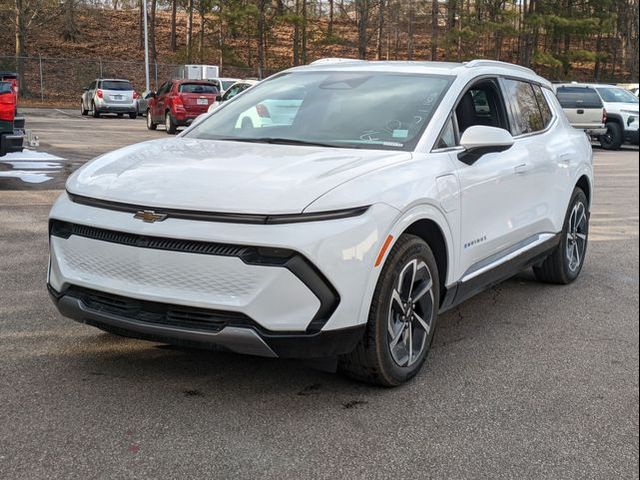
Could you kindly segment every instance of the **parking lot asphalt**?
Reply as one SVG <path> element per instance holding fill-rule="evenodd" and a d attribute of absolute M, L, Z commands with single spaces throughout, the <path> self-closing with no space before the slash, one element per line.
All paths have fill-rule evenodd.
<path fill-rule="evenodd" d="M 583 273 L 576 283 L 562 287 L 537 284 L 529 271 L 483 293 L 441 317 L 431 353 L 422 372 L 411 383 L 396 389 L 372 388 L 299 362 L 173 348 L 114 336 L 61 317 L 50 302 L 45 287 L 47 264 L 47 214 L 65 174 L 57 171 L 51 181 L 31 184 L 0 177 L 0 479 L 78 478 L 355 479 L 396 478 L 592 479 L 638 478 L 638 373 L 639 369 L 638 284 L 638 149 L 615 152 L 596 151 L 596 188 L 589 247 Z M 163 137 L 164 132 L 145 132 L 143 120 L 99 119 L 100 130 L 83 127 L 93 120 L 45 114 L 29 125 L 38 128 L 44 151 L 69 161 L 68 169 L 94 155 L 144 136 Z M 119 123 L 126 125 L 127 137 L 111 138 Z"/>

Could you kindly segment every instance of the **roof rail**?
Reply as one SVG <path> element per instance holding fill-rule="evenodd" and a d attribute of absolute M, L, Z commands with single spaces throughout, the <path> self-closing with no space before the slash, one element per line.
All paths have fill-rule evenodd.
<path fill-rule="evenodd" d="M 363 61 L 365 60 L 357 59 L 346 58 L 334 57 L 330 57 L 328 58 L 324 58 L 316 60 L 310 63 L 309 65 L 331 64 L 336 63 L 364 62 Z"/>
<path fill-rule="evenodd" d="M 522 66 L 505 62 L 493 60 L 480 59 L 476 59 L 468 62 L 464 62 L 464 65 L 468 68 L 480 67 L 485 66 L 498 66 L 517 69 L 530 74 L 537 75 L 533 70 L 527 67 Z"/>

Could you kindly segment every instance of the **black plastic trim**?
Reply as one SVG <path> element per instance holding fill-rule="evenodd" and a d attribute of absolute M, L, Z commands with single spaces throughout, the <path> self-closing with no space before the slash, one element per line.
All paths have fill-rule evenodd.
<path fill-rule="evenodd" d="M 449 297 L 441 309 L 442 312 L 450 309 L 460 304 L 475 295 L 512 277 L 528 267 L 532 266 L 545 259 L 557 246 L 561 239 L 561 234 L 556 234 L 555 236 L 523 253 L 515 258 L 500 265 L 465 282 L 459 282 L 450 288 L 455 296 L 453 299 Z"/>
<path fill-rule="evenodd" d="M 316 332 L 311 334 L 302 332 L 275 332 L 266 330 L 245 315 L 232 312 L 208 310 L 130 299 L 74 286 L 68 288 L 62 292 L 58 292 L 48 284 L 47 288 L 54 303 L 63 315 L 80 322 L 88 324 L 119 335 L 182 346 L 208 349 L 222 347 L 215 337 L 208 336 L 200 325 L 191 325 L 145 321 L 144 316 L 124 315 L 120 312 L 97 308 L 87 300 L 87 296 L 94 294 L 124 299 L 138 304 L 149 310 L 157 312 L 165 312 L 173 308 L 213 315 L 221 322 L 218 328 L 209 329 L 209 333 L 220 333 L 227 327 L 233 327 L 251 329 L 279 358 L 329 358 L 351 352 L 363 336 L 366 326 L 362 325 L 335 330 Z"/>
<path fill-rule="evenodd" d="M 337 307 L 340 301 L 340 297 L 337 291 L 325 276 L 303 255 L 293 250 L 269 247 L 259 247 L 150 236 L 121 232 L 78 224 L 52 219 L 49 223 L 49 231 L 52 236 L 67 239 L 74 235 L 106 242 L 143 248 L 194 254 L 236 257 L 248 265 L 271 266 L 286 268 L 299 279 L 320 300 L 320 307 L 307 327 L 307 333 L 319 332 L 329 319 Z"/>
<path fill-rule="evenodd" d="M 294 214 L 278 214 L 274 215 L 258 214 L 249 214 L 218 212 L 211 212 L 195 210 L 186 210 L 156 207 L 145 205 L 138 205 L 106 200 L 92 198 L 71 193 L 67 191 L 67 194 L 72 202 L 93 207 L 135 214 L 140 211 L 149 210 L 166 215 L 167 218 L 201 221 L 250 224 L 283 224 L 333 220 L 359 216 L 363 214 L 368 210 L 369 206 L 358 207 L 324 212 L 317 212 Z"/>

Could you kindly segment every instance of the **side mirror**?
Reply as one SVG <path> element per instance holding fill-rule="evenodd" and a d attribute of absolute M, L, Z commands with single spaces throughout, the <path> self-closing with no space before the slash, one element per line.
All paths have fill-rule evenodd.
<path fill-rule="evenodd" d="M 89 87 L 84 87 L 81 89 L 85 92 L 89 90 Z"/>
<path fill-rule="evenodd" d="M 469 127 L 465 130 L 460 140 L 460 144 L 465 150 L 458 154 L 458 159 L 468 165 L 472 165 L 485 154 L 506 151 L 514 144 L 514 137 L 505 129 L 487 126 L 477 125 Z"/>
<path fill-rule="evenodd" d="M 222 102 L 223 100 L 223 99 L 222 95 L 218 94 L 217 96 L 216 94 L 215 101 L 218 102 Z"/>

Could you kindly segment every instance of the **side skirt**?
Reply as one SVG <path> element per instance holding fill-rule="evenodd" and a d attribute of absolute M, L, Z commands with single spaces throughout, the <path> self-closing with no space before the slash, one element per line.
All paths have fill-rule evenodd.
<path fill-rule="evenodd" d="M 523 270 L 536 264 L 544 260 L 557 246 L 561 239 L 561 234 L 558 233 L 519 254 L 513 258 L 498 264 L 494 267 L 479 274 L 474 276 L 468 275 L 469 279 L 465 281 L 460 281 L 448 288 L 440 309 L 441 313 L 446 311 L 460 304 L 473 296 L 514 276 Z"/>

